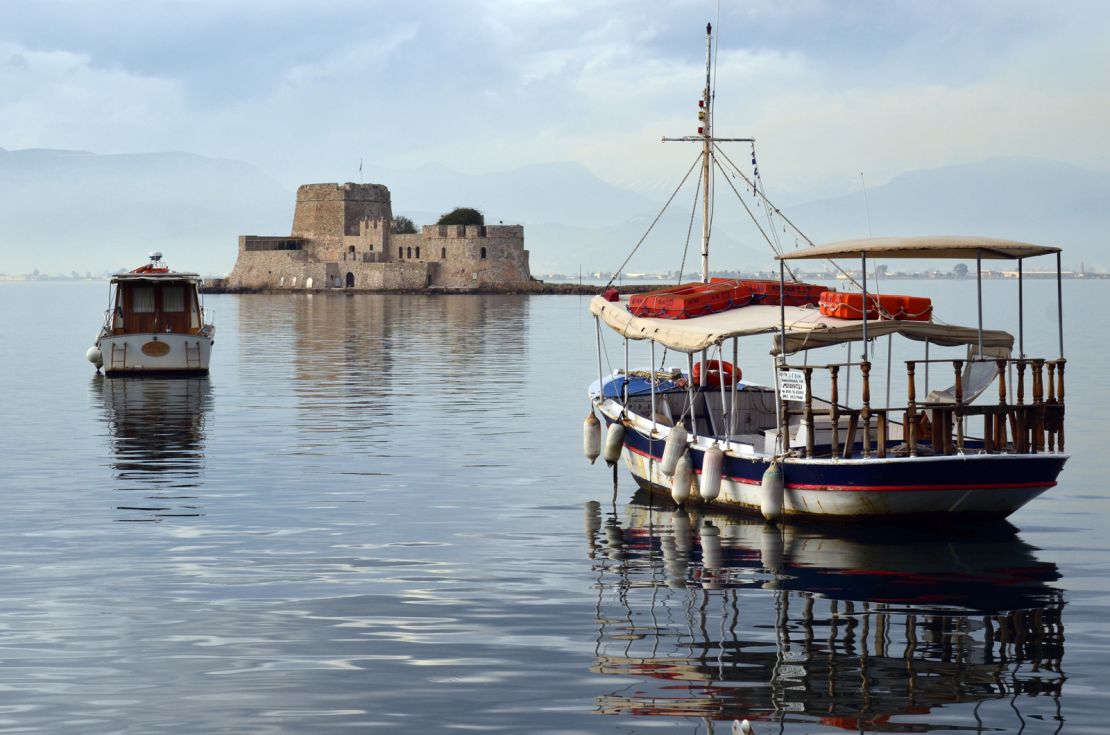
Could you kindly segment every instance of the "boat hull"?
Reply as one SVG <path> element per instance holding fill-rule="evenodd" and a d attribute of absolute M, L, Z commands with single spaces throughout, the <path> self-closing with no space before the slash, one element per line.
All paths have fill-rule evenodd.
<path fill-rule="evenodd" d="M 960 520 L 1005 518 L 1054 485 L 1068 455 L 1051 453 L 1033 454 L 968 454 L 947 456 L 832 459 L 788 457 L 780 464 L 784 479 L 783 516 L 812 520 L 863 521 L 883 519 L 956 521 Z M 724 460 L 720 493 L 712 502 L 698 497 L 696 480 L 689 501 L 713 508 L 761 514 L 762 497 L 761 480 L 772 459 L 766 455 L 739 456 L 728 451 Z M 649 491 L 670 496 L 672 480 L 660 471 L 665 439 L 651 437 L 631 427 L 626 427 L 624 461 L 639 485 Z M 690 447 L 690 458 L 698 480 L 708 440 L 702 439 Z"/>
<path fill-rule="evenodd" d="M 210 328 L 199 334 L 154 333 L 141 333 L 121 335 L 102 335 L 97 342 L 105 375 L 111 377 L 147 375 L 154 376 L 195 376 L 208 374 L 214 336 Z"/>

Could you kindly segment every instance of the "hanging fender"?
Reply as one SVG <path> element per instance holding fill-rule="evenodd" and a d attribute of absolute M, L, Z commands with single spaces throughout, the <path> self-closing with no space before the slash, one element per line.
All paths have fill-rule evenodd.
<path fill-rule="evenodd" d="M 720 360 L 707 360 L 709 361 L 694 363 L 691 379 L 695 386 L 701 385 L 701 377 L 703 370 L 706 371 L 706 384 L 715 387 L 720 387 L 723 383 L 727 388 L 741 381 L 742 373 L 741 369 L 726 361 Z"/>

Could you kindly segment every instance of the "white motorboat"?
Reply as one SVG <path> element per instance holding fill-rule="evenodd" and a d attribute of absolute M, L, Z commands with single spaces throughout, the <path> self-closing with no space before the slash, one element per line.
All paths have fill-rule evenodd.
<path fill-rule="evenodd" d="M 215 332 L 210 316 L 203 306 L 199 290 L 202 280 L 198 274 L 170 270 L 162 260 L 162 252 L 152 252 L 148 263 L 129 272 L 116 274 L 111 280 L 110 306 L 94 346 L 87 351 L 86 358 L 108 377 L 154 375 L 203 375 L 208 373 Z"/>

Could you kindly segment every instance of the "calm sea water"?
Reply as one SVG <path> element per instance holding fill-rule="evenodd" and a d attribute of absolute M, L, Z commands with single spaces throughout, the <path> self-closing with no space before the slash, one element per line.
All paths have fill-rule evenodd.
<path fill-rule="evenodd" d="M 1110 529 L 1104 420 L 1109 407 L 1103 378 L 1110 351 L 1096 317 L 1109 293 L 1106 283 L 1067 283 L 1069 463 L 1058 487 L 1012 517 L 1013 526 L 960 534 L 849 535 L 825 528 L 770 533 L 758 522 L 651 507 L 622 468 L 617 475 L 580 457 L 585 387 L 597 374 L 593 323 L 579 297 L 213 296 L 218 331 L 211 378 L 194 380 L 104 380 L 83 359 L 107 302 L 106 284 L 0 284 L 1 334 L 6 372 L 0 452 L 0 732 L 256 733 L 485 731 L 559 733 L 727 732 L 734 716 L 752 719 L 759 732 L 1106 732 L 1110 643 Z M 1032 283 L 1027 292 L 1027 350 L 1055 353 L 1054 283 Z M 974 324 L 974 286 L 946 282 L 921 284 L 942 303 L 941 317 Z M 1006 284 L 988 283 L 986 313 L 1006 319 L 1015 299 Z M 756 378 L 769 359 L 758 351 L 741 361 Z M 609 359 L 621 363 L 620 346 L 608 343 Z"/>

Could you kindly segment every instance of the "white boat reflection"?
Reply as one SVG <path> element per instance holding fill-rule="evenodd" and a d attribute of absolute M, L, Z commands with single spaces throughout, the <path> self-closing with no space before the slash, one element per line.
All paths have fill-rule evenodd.
<path fill-rule="evenodd" d="M 196 497 L 204 469 L 207 414 L 212 404 L 209 377 L 179 378 L 148 377 L 107 379 L 99 373 L 90 381 L 90 393 L 94 401 L 100 404 L 108 430 L 118 498 L 116 509 L 125 512 L 119 520 L 159 521 L 169 517 L 202 516 Z"/>
<path fill-rule="evenodd" d="M 922 731 L 930 729 L 930 714 L 947 705 L 970 705 L 983 728 L 1012 726 L 1024 707 L 1058 717 L 1063 675 L 1063 592 L 1053 585 L 1061 578 L 1055 565 L 1038 559 L 1035 548 L 1021 540 L 1011 527 L 994 525 L 981 536 L 932 537 L 900 529 L 892 534 L 836 535 L 828 529 L 772 528 L 754 521 L 714 514 L 708 516 L 656 505 L 641 491 L 619 518 L 615 508 L 603 518 L 600 504 L 586 504 L 586 530 L 598 583 L 598 636 L 594 672 L 621 676 L 621 687 L 597 698 L 597 710 L 606 714 L 703 718 L 712 733 L 713 721 L 741 718 L 859 731 Z M 989 722 L 1004 713 L 983 704 L 1006 699 L 1005 724 Z"/>

